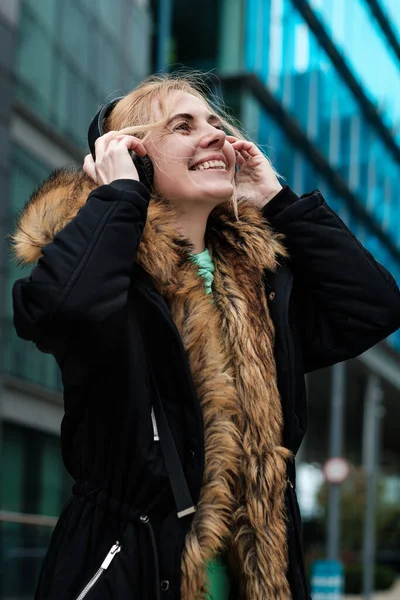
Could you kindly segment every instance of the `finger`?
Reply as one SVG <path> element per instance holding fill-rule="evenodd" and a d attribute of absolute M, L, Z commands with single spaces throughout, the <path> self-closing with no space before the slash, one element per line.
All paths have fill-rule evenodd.
<path fill-rule="evenodd" d="M 83 165 L 83 170 L 87 176 L 91 178 L 97 184 L 97 180 L 95 168 L 95 164 L 93 158 L 91 154 L 89 154 L 85 156 L 85 157 Z"/>
<path fill-rule="evenodd" d="M 251 154 L 248 152 L 244 150 L 241 151 L 241 156 L 247 160 L 251 160 L 249 159 L 253 158 Z"/>
<path fill-rule="evenodd" d="M 115 138 L 116 131 L 110 131 L 98 138 L 95 143 L 95 149 L 96 161 L 101 161 L 108 146 L 108 145 L 112 139 L 116 139 Z"/>
<path fill-rule="evenodd" d="M 254 143 L 243 140 L 235 141 L 232 145 L 234 149 L 242 153 L 242 152 L 246 152 L 252 157 L 258 156 L 262 153 L 261 152 Z"/>
<path fill-rule="evenodd" d="M 133 150 L 137 154 L 144 157 L 147 153 L 146 149 L 143 144 L 141 140 L 133 136 L 127 135 L 118 136 L 118 141 L 126 146 L 127 150 Z"/>
<path fill-rule="evenodd" d="M 87 167 L 90 167 L 91 164 L 95 164 L 94 163 L 93 157 L 91 153 L 87 153 L 89 154 L 85 155 L 83 165 Z"/>
<path fill-rule="evenodd" d="M 108 142 L 107 147 L 105 151 L 105 154 L 110 152 L 115 151 L 121 146 L 120 141 L 118 138 L 113 138 Z"/>
<path fill-rule="evenodd" d="M 239 153 L 237 151 L 236 156 L 236 163 L 240 166 L 238 167 L 242 167 L 246 162 L 245 158 Z"/>
<path fill-rule="evenodd" d="M 231 135 L 227 135 L 226 138 L 227 141 L 231 143 L 236 143 L 234 142 L 239 141 L 239 138 L 236 137 Z"/>
<path fill-rule="evenodd" d="M 253 158 L 248 152 L 244 150 L 238 151 L 236 149 L 236 154 L 241 160 L 241 164 L 243 164 L 249 161 Z"/>

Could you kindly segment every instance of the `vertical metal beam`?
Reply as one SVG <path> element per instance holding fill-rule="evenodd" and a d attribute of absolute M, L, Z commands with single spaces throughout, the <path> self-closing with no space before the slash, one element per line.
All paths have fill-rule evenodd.
<path fill-rule="evenodd" d="M 156 68 L 156 72 L 164 72 L 168 71 L 169 61 L 169 57 L 171 38 L 172 5 L 172 0 L 159 0 L 158 9 L 158 40 L 157 45 Z"/>
<path fill-rule="evenodd" d="M 338 363 L 332 367 L 331 417 L 330 422 L 330 457 L 341 457 L 343 452 L 344 403 L 346 383 L 345 363 Z M 340 532 L 340 484 L 331 484 L 329 486 L 328 523 L 327 556 L 329 560 L 339 560 Z"/>
<path fill-rule="evenodd" d="M 366 511 L 364 523 L 363 562 L 363 595 L 365 600 L 371 600 L 374 590 L 375 537 L 375 512 L 376 478 L 379 461 L 379 453 L 381 420 L 383 409 L 381 404 L 383 395 L 380 380 L 375 374 L 370 374 L 368 378 L 364 404 L 363 439 L 363 465 L 365 474 L 366 486 Z"/>

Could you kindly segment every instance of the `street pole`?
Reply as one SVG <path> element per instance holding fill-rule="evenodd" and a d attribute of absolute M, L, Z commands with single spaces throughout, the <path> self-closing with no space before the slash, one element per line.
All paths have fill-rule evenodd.
<path fill-rule="evenodd" d="M 331 417 L 330 420 L 330 458 L 337 457 L 341 457 L 343 453 L 343 434 L 344 412 L 344 404 L 346 381 L 345 363 L 341 362 L 332 367 Z M 339 560 L 340 533 L 340 484 L 334 483 L 329 483 L 328 520 L 327 553 L 328 560 L 336 561 Z"/>
<path fill-rule="evenodd" d="M 363 596 L 365 600 L 372 600 L 374 589 L 375 537 L 375 512 L 376 478 L 379 462 L 379 455 L 381 420 L 383 413 L 382 400 L 383 394 L 379 378 L 374 374 L 370 374 L 368 378 L 364 404 L 363 437 L 363 463 L 366 485 L 366 511 L 364 523 L 363 558 Z"/>
<path fill-rule="evenodd" d="M 169 59 L 169 55 L 171 40 L 172 3 L 172 0 L 159 0 L 158 5 L 158 36 L 157 47 L 156 68 L 157 72 L 164 72 L 168 71 Z"/>

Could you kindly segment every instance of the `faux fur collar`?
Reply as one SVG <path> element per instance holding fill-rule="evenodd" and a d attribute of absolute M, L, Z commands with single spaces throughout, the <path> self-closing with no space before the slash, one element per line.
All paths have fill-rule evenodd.
<path fill-rule="evenodd" d="M 283 421 L 281 403 L 278 390 L 274 354 L 274 331 L 265 296 L 263 279 L 265 270 L 274 271 L 285 251 L 280 238 L 269 227 L 258 210 L 243 200 L 239 205 L 239 221 L 235 220 L 231 206 L 227 203 L 214 210 L 208 221 L 207 242 L 215 266 L 212 303 L 197 272 L 197 267 L 190 258 L 191 245 L 174 230 L 175 215 L 172 207 L 151 201 L 147 220 L 136 260 L 152 277 L 159 291 L 166 300 L 187 352 L 191 371 L 203 414 L 205 429 L 205 469 L 199 503 L 186 539 L 182 560 L 182 600 L 198 600 L 204 598 L 207 590 L 207 562 L 222 552 L 228 554 L 238 576 L 242 600 L 290 600 L 291 596 L 287 576 L 286 520 L 285 509 L 286 465 L 291 453 L 281 445 Z M 84 175 L 61 170 L 51 178 L 26 206 L 14 237 L 15 251 L 20 262 L 32 262 L 38 259 L 42 248 L 77 212 L 94 186 Z"/>

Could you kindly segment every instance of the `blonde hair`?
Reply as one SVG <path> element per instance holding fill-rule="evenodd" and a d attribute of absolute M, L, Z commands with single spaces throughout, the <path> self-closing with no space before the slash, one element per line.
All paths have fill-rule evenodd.
<path fill-rule="evenodd" d="M 235 119 L 230 115 L 220 99 L 214 97 L 212 103 L 206 95 L 212 96 L 210 88 L 205 85 L 204 74 L 192 71 L 190 72 L 182 72 L 149 76 L 117 103 L 104 124 L 104 132 L 116 131 L 120 134 L 134 135 L 140 139 L 144 139 L 147 133 L 153 130 L 165 127 L 170 117 L 167 101 L 169 94 L 174 91 L 179 91 L 188 93 L 203 101 L 209 110 L 218 116 L 222 126 L 227 133 L 241 139 L 245 138 Z M 231 199 L 236 217 L 238 219 L 236 189 Z M 161 120 L 158 116 L 161 111 Z"/>
<path fill-rule="evenodd" d="M 154 129 L 165 126 L 169 119 L 167 104 L 167 98 L 172 91 L 179 91 L 188 93 L 203 101 L 209 110 L 218 116 L 224 129 L 232 135 L 240 139 L 244 139 L 243 134 L 234 118 L 229 114 L 221 101 L 214 97 L 212 104 L 207 97 L 207 92 L 211 96 L 211 89 L 204 83 L 204 74 L 193 71 L 149 76 L 117 103 L 104 125 L 104 132 L 113 130 L 143 139 L 148 132 Z M 156 108 L 161 111 L 162 118 L 157 120 L 155 111 Z"/>

